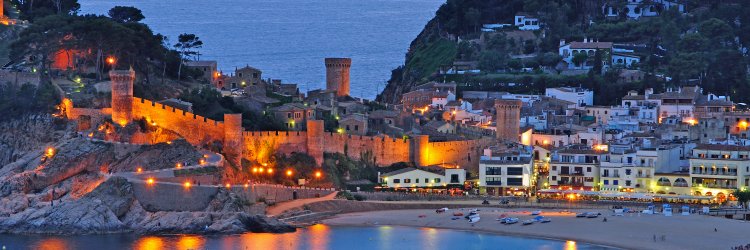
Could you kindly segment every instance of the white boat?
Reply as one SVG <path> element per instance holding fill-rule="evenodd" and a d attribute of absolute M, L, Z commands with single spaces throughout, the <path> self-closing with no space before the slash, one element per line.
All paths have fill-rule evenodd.
<path fill-rule="evenodd" d="M 469 223 L 475 223 L 479 221 L 480 220 L 480 216 L 477 215 L 477 216 L 470 217 L 469 219 Z"/>
<path fill-rule="evenodd" d="M 517 223 L 519 220 L 518 218 L 512 217 L 508 217 L 510 218 L 505 218 L 505 224 L 507 224 L 508 225 Z"/>
<path fill-rule="evenodd" d="M 539 210 L 535 210 L 537 211 L 533 211 L 532 210 L 531 215 L 540 215 L 541 213 L 541 211 Z"/>
<path fill-rule="evenodd" d="M 543 223 L 547 223 L 551 222 L 551 219 L 549 218 L 545 218 L 547 217 L 544 218 L 539 222 Z"/>
<path fill-rule="evenodd" d="M 587 213 L 583 212 L 585 213 L 580 213 L 576 214 L 576 217 L 579 218 L 583 218 L 587 217 Z"/>
<path fill-rule="evenodd" d="M 527 220 L 524 220 L 522 223 L 522 225 L 529 225 L 534 223 L 534 220 L 530 220 L 531 219 Z"/>
<path fill-rule="evenodd" d="M 464 216 L 467 219 L 469 219 L 474 216 L 478 216 L 478 213 L 474 211 L 470 212 L 468 215 Z"/>
<path fill-rule="evenodd" d="M 599 214 L 595 212 L 588 212 L 590 213 L 586 213 L 586 218 L 597 218 Z"/>

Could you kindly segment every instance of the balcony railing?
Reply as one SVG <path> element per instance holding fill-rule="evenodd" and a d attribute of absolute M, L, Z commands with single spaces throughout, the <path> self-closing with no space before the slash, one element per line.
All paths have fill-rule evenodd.
<path fill-rule="evenodd" d="M 600 177 L 615 178 L 619 178 L 621 176 L 618 174 L 604 174 Z"/>
<path fill-rule="evenodd" d="M 568 172 L 566 173 L 560 173 L 560 175 L 573 176 L 581 176 L 585 175 L 581 172 Z"/>
<path fill-rule="evenodd" d="M 580 187 L 584 186 L 584 183 L 582 182 L 558 182 L 558 185 L 563 186 L 567 186 Z"/>
<path fill-rule="evenodd" d="M 636 178 L 651 178 L 651 175 L 647 174 L 638 174 L 637 173 Z"/>
<path fill-rule="evenodd" d="M 502 181 L 486 181 L 486 185 L 502 185 Z"/>
<path fill-rule="evenodd" d="M 732 176 L 737 176 L 737 172 L 723 171 L 693 171 L 692 174 L 705 175 L 715 175 Z"/>
<path fill-rule="evenodd" d="M 693 183 L 692 186 L 695 187 L 700 187 L 712 188 L 731 189 L 737 189 L 737 186 L 735 185 L 730 185 L 712 184 L 707 184 L 697 183 Z"/>

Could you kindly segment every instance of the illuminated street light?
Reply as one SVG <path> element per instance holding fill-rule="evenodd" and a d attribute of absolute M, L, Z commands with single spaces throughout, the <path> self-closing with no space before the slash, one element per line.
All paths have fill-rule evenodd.
<path fill-rule="evenodd" d="M 155 183 L 155 180 L 152 178 L 148 178 L 147 180 L 147 184 L 151 185 Z"/>
<path fill-rule="evenodd" d="M 106 62 L 111 65 L 114 65 L 116 62 L 116 58 L 112 56 L 108 56 L 106 59 Z"/>
<path fill-rule="evenodd" d="M 190 188 L 191 187 L 191 183 L 189 181 L 185 181 L 187 182 L 183 182 L 185 183 L 183 184 L 185 188 Z"/>
<path fill-rule="evenodd" d="M 48 149 L 47 147 L 46 154 L 49 157 L 54 156 L 55 152 L 54 148 L 50 147 Z"/>
<path fill-rule="evenodd" d="M 232 186 L 228 183 L 224 185 L 226 186 L 225 187 L 228 189 Z"/>
<path fill-rule="evenodd" d="M 182 168 L 182 164 L 180 163 L 176 163 L 176 168 L 178 169 Z"/>
<path fill-rule="evenodd" d="M 291 176 L 293 174 L 292 170 L 287 170 L 286 173 L 287 176 Z"/>
<path fill-rule="evenodd" d="M 272 168 L 268 168 L 267 171 L 270 175 L 271 174 L 273 173 L 273 169 Z"/>
<path fill-rule="evenodd" d="M 322 175 L 323 174 L 319 171 L 316 171 L 315 176 L 316 178 L 320 178 Z"/>
<path fill-rule="evenodd" d="M 139 173 L 143 172 L 142 171 L 142 168 L 140 167 L 138 167 L 136 171 Z"/>

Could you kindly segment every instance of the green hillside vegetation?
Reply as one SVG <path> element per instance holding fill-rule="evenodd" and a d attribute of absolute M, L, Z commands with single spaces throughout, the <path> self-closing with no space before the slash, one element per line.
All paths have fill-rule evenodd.
<path fill-rule="evenodd" d="M 490 83 L 536 81 L 540 79 L 545 82 L 522 87 L 530 93 L 540 93 L 542 86 L 575 85 L 597 90 L 603 85 L 608 86 L 596 93 L 603 105 L 616 103 L 624 92 L 614 92 L 613 89 L 634 90 L 651 87 L 661 90 L 667 87 L 699 84 L 706 91 L 721 95 L 731 95 L 734 101 L 750 102 L 750 96 L 738 94 L 748 91 L 746 44 L 750 44 L 750 1 L 685 1 L 688 14 L 680 13 L 675 9 L 657 9 L 658 16 L 635 20 L 626 18 L 622 13 L 620 17 L 605 17 L 601 7 L 606 3 L 619 8 L 625 6 L 627 1 L 571 0 L 449 0 L 436 11 L 436 17 L 428 23 L 422 33 L 412 42 L 411 53 L 407 54 L 404 67 L 394 70 L 391 80 L 379 99 L 391 102 L 398 102 L 401 93 L 409 91 L 415 86 L 431 80 L 454 80 L 467 89 L 479 88 L 477 83 Z M 560 41 L 582 41 L 585 37 L 599 41 L 640 45 L 639 50 L 635 53 L 641 57 L 641 63 L 633 67 L 643 71 L 647 76 L 639 83 L 618 83 L 618 78 L 614 73 L 604 74 L 601 65 L 596 65 L 592 73 L 581 76 L 564 76 L 541 72 L 541 66 L 551 70 L 560 59 L 557 55 Z M 444 44 L 447 40 L 455 44 L 456 52 L 453 59 L 446 58 L 447 53 L 433 60 L 449 64 L 453 60 L 476 61 L 483 73 L 478 75 L 458 76 L 431 76 L 435 72 L 420 72 L 416 70 L 428 70 L 432 67 L 409 67 L 424 62 L 426 53 L 417 53 L 422 48 L 433 48 L 435 43 Z M 512 23 L 515 13 L 526 12 L 538 17 L 543 25 L 543 36 L 541 30 L 534 32 L 535 38 L 530 40 L 521 36 L 510 38 L 514 28 L 507 28 L 505 32 L 485 33 L 484 46 L 477 46 L 466 41 L 480 37 L 479 28 L 485 23 Z M 582 61 L 606 58 L 607 54 L 575 58 Z M 511 59 L 510 55 L 537 54 L 535 58 Z M 483 89 L 508 92 L 508 87 L 497 86 L 489 89 L 484 85 Z M 520 68 L 534 68 L 534 73 L 520 73 Z M 498 75 L 497 70 L 507 72 Z"/>

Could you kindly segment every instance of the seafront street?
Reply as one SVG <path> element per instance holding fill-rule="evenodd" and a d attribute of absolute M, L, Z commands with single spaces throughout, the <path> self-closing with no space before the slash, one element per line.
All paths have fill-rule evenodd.
<path fill-rule="evenodd" d="M 637 213 L 628 213 L 623 216 L 612 216 L 612 210 L 588 210 L 578 209 L 565 212 L 561 209 L 543 209 L 541 215 L 552 219 L 550 223 L 536 223 L 524 226 L 519 223 L 512 225 L 505 225 L 496 220 L 503 215 L 524 220 L 536 217 L 529 214 L 535 209 L 516 208 L 511 209 L 479 207 L 480 221 L 472 225 L 461 216 L 456 220 L 452 220 L 454 212 L 461 212 L 468 215 L 469 207 L 461 209 L 452 209 L 444 213 L 437 213 L 431 209 L 388 211 L 378 211 L 344 214 L 323 221 L 322 224 L 333 225 L 362 226 L 382 225 L 439 228 L 488 232 L 506 235 L 512 235 L 569 240 L 568 245 L 574 245 L 577 241 L 628 249 L 729 249 L 734 246 L 747 244 L 748 238 L 748 230 L 750 223 L 741 221 L 701 215 L 676 215 L 669 217 L 661 215 L 649 215 Z M 576 212 L 598 212 L 603 214 L 597 218 L 576 218 Z M 605 223 L 602 218 L 607 218 Z"/>

